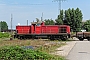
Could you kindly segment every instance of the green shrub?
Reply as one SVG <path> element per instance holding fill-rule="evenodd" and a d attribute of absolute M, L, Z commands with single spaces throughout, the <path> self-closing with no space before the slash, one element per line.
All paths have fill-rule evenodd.
<path fill-rule="evenodd" d="M 8 33 L 4 33 L 0 32 L 0 38 L 7 38 L 11 35 Z"/>
<path fill-rule="evenodd" d="M 59 57 L 60 58 L 55 58 L 57 57 L 44 53 L 46 52 L 41 52 L 37 50 L 27 49 L 22 48 L 18 46 L 10 46 L 8 47 L 0 48 L 0 60 L 54 60 L 58 59 L 59 60 L 63 60 L 63 58 Z"/>

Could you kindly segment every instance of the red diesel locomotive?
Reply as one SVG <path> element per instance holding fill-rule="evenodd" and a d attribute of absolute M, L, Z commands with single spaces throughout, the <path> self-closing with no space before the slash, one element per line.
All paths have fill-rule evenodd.
<path fill-rule="evenodd" d="M 14 36 L 15 38 L 22 39 L 29 39 L 42 38 L 53 40 L 56 40 L 54 39 L 59 40 L 67 40 L 65 39 L 70 38 L 70 26 L 64 25 L 45 25 L 44 22 L 33 22 L 32 24 L 27 26 L 28 25 L 25 26 L 24 24 L 23 26 L 21 25 L 16 26 L 16 32 Z"/>

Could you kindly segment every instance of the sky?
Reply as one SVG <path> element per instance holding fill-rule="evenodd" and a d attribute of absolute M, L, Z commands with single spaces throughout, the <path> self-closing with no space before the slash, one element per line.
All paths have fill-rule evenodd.
<path fill-rule="evenodd" d="M 35 18 L 39 18 L 40 19 L 42 15 L 42 11 L 43 13 L 43 20 L 46 19 L 51 19 L 51 17 L 54 21 L 56 19 L 58 14 L 59 14 L 59 5 L 57 1 L 51 0 L 0 0 L 0 21 L 4 21 L 7 22 L 9 30 L 11 25 L 10 23 L 11 21 L 11 13 L 12 15 L 12 26 L 14 30 L 15 28 L 15 27 L 19 22 L 21 26 L 22 25 L 26 25 L 27 23 L 27 19 L 28 21 L 29 26 L 33 20 L 34 21 L 37 19 Z M 69 8 L 73 8 L 76 9 L 77 7 L 80 8 L 81 12 L 82 10 L 83 16 L 83 20 L 87 20 L 90 19 L 90 0 L 65 0 L 67 1 L 63 1 L 61 4 L 61 9 L 66 10 Z"/>

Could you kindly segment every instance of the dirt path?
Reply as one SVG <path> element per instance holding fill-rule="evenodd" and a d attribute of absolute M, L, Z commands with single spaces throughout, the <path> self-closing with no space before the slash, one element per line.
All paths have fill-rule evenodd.
<path fill-rule="evenodd" d="M 75 45 L 77 41 L 70 41 L 65 43 L 68 45 L 66 45 L 56 49 L 56 52 L 52 53 L 53 54 L 61 56 L 67 56 L 68 54 L 74 46 Z"/>

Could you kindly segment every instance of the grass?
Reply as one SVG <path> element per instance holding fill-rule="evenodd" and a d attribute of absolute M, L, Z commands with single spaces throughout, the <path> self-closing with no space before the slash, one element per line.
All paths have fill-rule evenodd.
<path fill-rule="evenodd" d="M 46 41 L 39 41 L 39 40 L 0 40 L 0 48 L 2 46 L 8 45 L 8 46 L 15 46 L 18 45 L 18 46 L 36 46 L 36 45 L 43 45 L 44 43 L 46 43 Z M 47 42 L 48 42 L 48 41 Z"/>
<path fill-rule="evenodd" d="M 66 45 L 66 43 L 54 41 L 55 42 L 50 42 L 43 45 L 38 48 L 38 50 L 43 51 L 49 53 L 54 52 L 56 48 L 60 47 L 64 45 Z"/>
<path fill-rule="evenodd" d="M 17 39 L 13 40 L 5 40 L 7 39 L 4 40 L 0 39 L 0 47 L 9 46 L 32 46 L 36 48 L 34 49 L 41 50 L 39 51 L 50 53 L 55 51 L 55 49 L 64 45 L 66 45 L 66 41 L 62 42 L 64 41 L 57 41 L 43 40 L 15 40 Z M 62 58 L 64 59 L 63 56 Z M 58 56 L 57 55 L 57 57 L 58 57 Z M 60 57 L 60 56 L 59 55 L 59 57 Z"/>
<path fill-rule="evenodd" d="M 54 51 L 55 51 L 55 49 L 62 46 L 66 44 L 66 41 L 62 42 L 63 41 L 57 41 L 43 40 L 1 40 L 0 38 L 0 47 L 7 46 L 32 46 L 41 51 L 48 52 L 46 53 L 50 53 Z"/>
<path fill-rule="evenodd" d="M 7 46 L 32 46 L 36 48 L 34 49 L 37 49 L 41 51 L 48 52 L 46 53 L 50 53 L 54 51 L 55 51 L 55 49 L 64 45 L 66 45 L 66 42 L 68 41 L 62 41 L 54 40 L 56 41 L 44 40 L 5 40 L 7 39 L 4 40 L 0 39 L 0 47 Z"/>

